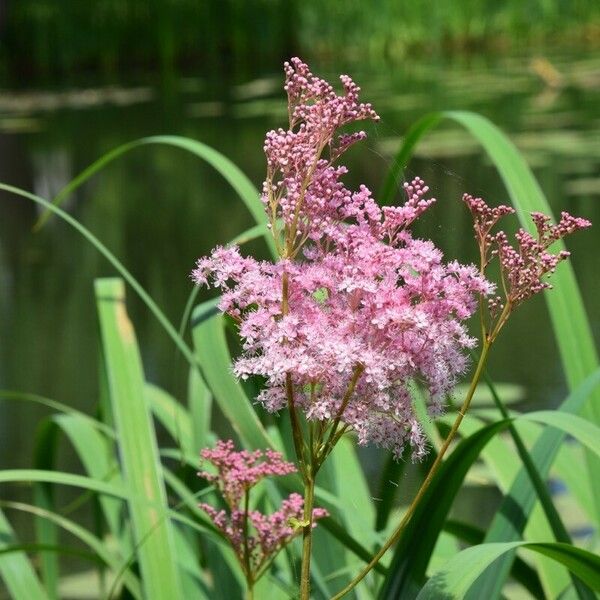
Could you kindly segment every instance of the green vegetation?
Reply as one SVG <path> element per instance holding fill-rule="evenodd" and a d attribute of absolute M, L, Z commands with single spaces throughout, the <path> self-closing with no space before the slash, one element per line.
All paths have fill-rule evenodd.
<path fill-rule="evenodd" d="M 112 78 L 119 73 L 135 71 L 149 73 L 159 70 L 167 77 L 176 67 L 193 73 L 263 72 L 282 58 L 298 53 L 305 57 L 349 54 L 364 60 L 402 57 L 406 52 L 434 54 L 480 48 L 522 48 L 531 44 L 555 46 L 560 40 L 596 45 L 600 36 L 600 5 L 594 0 L 576 0 L 569 2 L 548 2 L 544 0 L 496 2 L 484 1 L 448 2 L 444 0 L 378 0 L 375 4 L 353 0 L 343 3 L 343 11 L 338 0 L 233 0 L 125 2 L 118 0 L 81 0 L 61 3 L 54 0 L 20 0 L 7 3 L 0 46 L 4 70 L 24 85 L 30 78 L 47 80 L 96 72 Z"/>

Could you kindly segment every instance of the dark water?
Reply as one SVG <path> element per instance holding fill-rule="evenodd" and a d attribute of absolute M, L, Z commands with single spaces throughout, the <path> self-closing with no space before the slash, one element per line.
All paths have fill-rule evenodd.
<path fill-rule="evenodd" d="M 434 109 L 467 109 L 481 112 L 505 130 L 525 153 L 555 212 L 565 209 L 594 220 L 598 226 L 568 242 L 595 335 L 600 335 L 598 259 L 600 242 L 600 55 L 552 56 L 549 62 L 523 57 L 495 59 L 459 59 L 452 62 L 418 63 L 368 70 L 356 65 L 316 64 L 314 70 L 325 75 L 348 70 L 362 86 L 364 98 L 372 102 L 382 117 L 381 123 L 370 129 L 369 141 L 351 151 L 349 181 L 377 190 L 399 139 L 415 119 Z M 142 136 L 166 133 L 190 136 L 214 147 L 232 159 L 259 186 L 265 169 L 262 142 L 266 130 L 284 124 L 285 114 L 280 72 L 249 81 L 210 82 L 196 77 L 179 78 L 168 90 L 146 85 L 124 89 L 91 87 L 78 90 L 50 90 L 0 94 L 0 179 L 49 198 L 91 162 L 115 146 Z M 92 280 L 115 273 L 102 257 L 65 224 L 53 219 L 40 234 L 30 230 L 39 212 L 31 202 L 2 194 L 0 205 L 0 387 L 35 392 L 92 413 L 97 403 L 98 334 Z M 177 325 L 191 287 L 188 275 L 196 258 L 253 224 L 248 213 L 221 177 L 194 157 L 173 148 L 143 147 L 112 164 L 67 200 L 66 207 L 119 257 Z M 467 134 L 446 126 L 423 142 L 407 173 L 425 178 L 439 201 L 418 230 L 421 235 L 431 235 L 451 258 L 470 259 L 473 255 L 470 222 L 458 198 L 466 191 L 486 197 L 492 203 L 507 200 L 499 178 Z M 496 347 L 489 369 L 496 380 L 520 385 L 527 405 L 553 406 L 564 396 L 564 382 L 543 299 L 537 299 L 518 312 Z M 128 304 L 139 337 L 147 378 L 185 399 L 187 367 L 166 335 L 140 301 L 130 291 Z M 32 438 L 43 410 L 23 404 L 0 401 L 0 466 L 16 468 L 30 465 Z M 264 253 L 260 243 L 253 248 Z"/>

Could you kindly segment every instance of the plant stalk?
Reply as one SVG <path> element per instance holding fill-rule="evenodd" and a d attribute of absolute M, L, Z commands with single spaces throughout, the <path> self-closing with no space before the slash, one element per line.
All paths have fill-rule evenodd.
<path fill-rule="evenodd" d="M 364 569 L 343 589 L 334 596 L 331 600 L 338 600 L 354 588 L 374 567 L 388 550 L 392 546 L 398 541 L 411 518 L 417 506 L 421 500 L 442 463 L 443 458 L 455 436 L 464 417 L 469 407 L 485 366 L 493 338 L 484 338 L 481 354 L 473 377 L 464 401 L 448 435 L 442 445 L 438 454 L 421 486 L 400 523 L 382 547 Z"/>
<path fill-rule="evenodd" d="M 304 494 L 303 533 L 303 540 L 300 596 L 301 600 L 310 600 L 310 574 L 312 543 L 313 515 L 314 495 L 315 480 L 309 467 L 307 468 L 305 479 Z"/>

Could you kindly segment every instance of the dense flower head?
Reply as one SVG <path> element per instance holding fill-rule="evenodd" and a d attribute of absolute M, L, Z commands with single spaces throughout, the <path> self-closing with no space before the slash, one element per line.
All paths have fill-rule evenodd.
<path fill-rule="evenodd" d="M 264 148 L 267 159 L 268 175 L 263 187 L 262 198 L 273 227 L 278 219 L 293 229 L 293 237 L 302 240 L 310 235 L 318 237 L 322 226 L 321 219 L 334 212 L 349 201 L 352 194 L 338 179 L 347 172 L 344 167 L 336 167 L 332 164 L 353 144 L 367 136 L 364 131 L 336 136 L 336 131 L 344 125 L 365 119 L 378 120 L 378 116 L 369 104 L 359 102 L 358 97 L 360 89 L 346 74 L 340 77 L 344 90 L 343 95 L 337 95 L 330 83 L 313 75 L 306 64 L 296 57 L 284 66 L 286 76 L 285 88 L 288 94 L 289 130 L 279 129 L 267 133 Z M 327 158 L 322 158 L 326 148 L 328 152 Z"/>
<path fill-rule="evenodd" d="M 205 471 L 198 472 L 199 476 L 214 484 L 221 493 L 227 505 L 227 509 L 217 509 L 208 503 L 200 503 L 199 507 L 206 512 L 214 524 L 230 542 L 238 558 L 243 569 L 250 569 L 247 575 L 251 577 L 258 572 L 261 567 L 301 531 L 304 505 L 303 497 L 296 493 L 283 500 L 280 509 L 269 515 L 251 509 L 247 502 L 250 490 L 264 477 L 283 475 L 296 472 L 296 467 L 291 463 L 284 461 L 281 453 L 268 449 L 264 451 L 236 451 L 231 440 L 217 442 L 215 449 L 204 449 L 201 453 L 203 461 L 211 462 L 216 469 L 216 474 Z M 328 512 L 321 508 L 313 508 L 312 527 L 316 526 L 316 520 L 327 516 Z"/>
<path fill-rule="evenodd" d="M 290 128 L 267 134 L 266 150 L 268 166 L 263 199 L 281 257 L 275 264 L 242 257 L 237 247 L 217 248 L 210 257 L 199 259 L 192 277 L 198 284 L 211 284 L 223 290 L 219 308 L 237 319 L 244 352 L 234 363 L 234 372 L 242 378 L 260 374 L 267 382 L 257 399 L 269 412 L 289 407 L 291 399 L 307 418 L 323 423 L 340 421 L 357 433 L 360 444 L 372 442 L 389 449 L 399 458 L 406 444 L 410 444 L 417 459 L 425 453 L 425 439 L 411 404 L 410 385 L 419 383 L 428 391 L 431 413 L 442 411 L 444 400 L 466 368 L 465 349 L 475 346 L 464 322 L 476 311 L 480 296 L 492 293 L 494 288 L 474 266 L 444 261 L 442 253 L 431 241 L 414 238 L 409 226 L 436 202 L 420 178 L 404 185 L 405 203 L 395 207 L 379 207 L 366 185 L 350 191 L 341 180 L 347 169 L 333 163 L 350 143 L 365 136 L 337 137 L 337 127 L 357 120 L 377 118 L 370 105 L 358 103 L 358 87 L 343 76 L 344 95 L 338 97 L 329 84 L 313 76 L 297 58 L 286 67 Z"/>
<path fill-rule="evenodd" d="M 552 225 L 550 217 L 540 212 L 532 212 L 531 216 L 537 232 L 536 237 L 521 228 L 515 233 L 516 247 L 511 244 L 505 232 L 501 230 L 492 235 L 491 230 L 502 217 L 516 211 L 504 205 L 492 209 L 480 198 L 465 195 L 463 199 L 473 215 L 475 236 L 480 245 L 484 262 L 488 261 L 490 257 L 497 255 L 499 258 L 505 295 L 504 299 L 497 297 L 489 301 L 493 314 L 508 304 L 513 309 L 535 294 L 552 287 L 546 280 L 555 270 L 559 263 L 569 257 L 570 253 L 564 250 L 557 253 L 549 252 L 549 247 L 555 242 L 574 232 L 591 226 L 591 221 L 578 217 L 574 217 L 566 212 L 561 212 L 561 218 L 558 224 Z"/>
<path fill-rule="evenodd" d="M 199 475 L 217 486 L 231 508 L 238 507 L 244 497 L 246 491 L 255 485 L 262 479 L 269 476 L 281 476 L 296 472 L 295 464 L 285 461 L 280 453 L 271 449 L 264 451 L 258 450 L 251 452 L 246 450 L 236 451 L 231 440 L 219 441 L 214 449 L 203 449 L 201 453 L 202 459 L 211 463 L 217 470 L 216 474 L 205 471 L 200 471 Z"/>

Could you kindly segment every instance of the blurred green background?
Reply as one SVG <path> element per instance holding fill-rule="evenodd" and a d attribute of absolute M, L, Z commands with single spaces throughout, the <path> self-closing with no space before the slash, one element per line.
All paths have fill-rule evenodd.
<path fill-rule="evenodd" d="M 0 179 L 50 199 L 87 165 L 115 146 L 142 136 L 167 133 L 193 137 L 225 153 L 259 186 L 266 168 L 261 144 L 266 130 L 286 124 L 281 62 L 297 53 L 320 75 L 332 79 L 344 71 L 353 76 L 383 118 L 368 129 L 371 137 L 348 154 L 351 184 L 364 183 L 376 192 L 403 134 L 420 116 L 437 109 L 469 109 L 484 114 L 510 134 L 531 165 L 556 213 L 565 209 L 594 220 L 597 226 L 567 242 L 596 337 L 600 336 L 598 259 L 600 246 L 600 1 L 441 1 L 227 0 L 199 2 L 192 0 L 9 0 L 0 4 Z M 39 233 L 31 232 L 38 213 L 34 205 L 3 194 L 0 204 L 0 388 L 37 392 L 92 413 L 97 405 L 98 338 L 92 281 L 113 272 L 103 259 L 62 223 L 54 219 Z M 113 164 L 67 200 L 66 207 L 116 253 L 174 321 L 178 324 L 191 287 L 188 275 L 196 258 L 253 224 L 250 217 L 223 180 L 205 165 L 174 149 L 148 147 L 137 150 Z M 474 258 L 470 221 L 459 200 L 466 190 L 496 203 L 506 200 L 501 181 L 472 140 L 454 127 L 434 131 L 419 148 L 406 176 L 423 176 L 440 202 L 420 224 L 419 234 L 433 237 L 450 257 Z M 521 308 L 496 347 L 489 367 L 494 380 L 514 384 L 514 398 L 529 407 L 554 406 L 564 397 L 565 385 L 542 297 Z M 182 398 L 187 384 L 187 365 L 143 306 L 130 294 L 129 305 L 140 340 L 147 377 Z M 0 467 L 22 467 L 30 465 L 32 431 L 42 411 L 33 407 L 2 403 L 0 407 Z M 247 249 L 265 254 L 261 243 Z M 494 509 L 481 507 L 482 519 Z"/>

